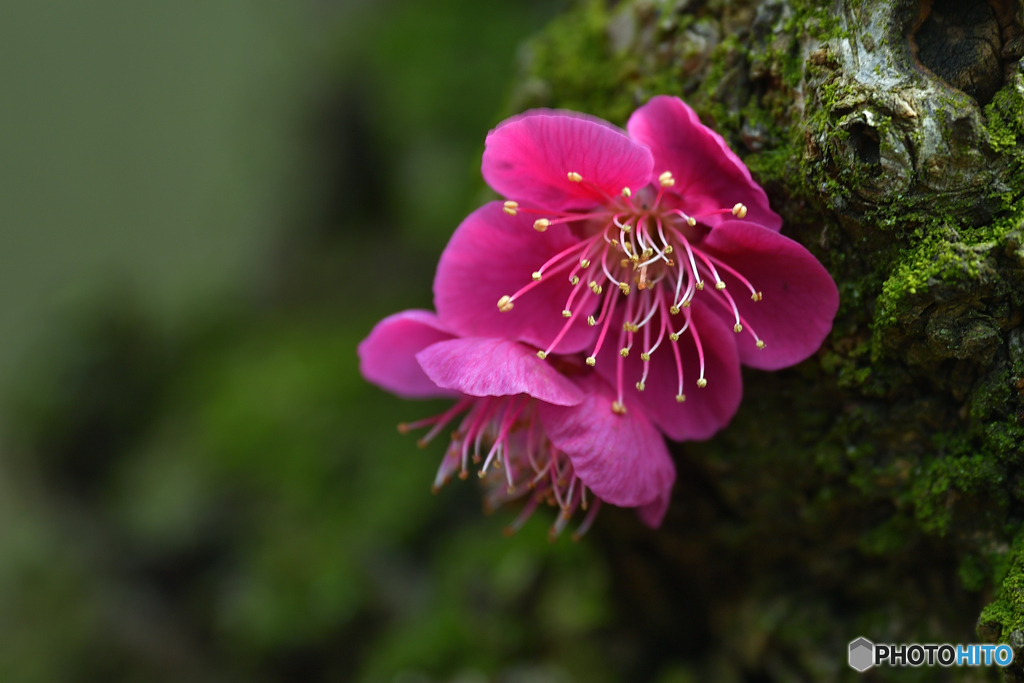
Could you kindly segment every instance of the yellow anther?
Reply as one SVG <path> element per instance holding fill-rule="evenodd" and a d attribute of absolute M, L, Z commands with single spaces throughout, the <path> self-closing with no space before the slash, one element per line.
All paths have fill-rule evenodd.
<path fill-rule="evenodd" d="M 642 392 L 645 388 L 645 386 L 644 382 L 637 382 L 636 385 L 637 390 Z"/>
<path fill-rule="evenodd" d="M 511 311 L 514 305 L 510 296 L 506 295 L 501 297 L 497 303 L 498 308 L 500 312 L 506 312 Z"/>
<path fill-rule="evenodd" d="M 626 414 L 626 407 L 622 403 L 618 401 L 614 401 L 612 404 L 612 410 L 615 414 L 622 415 Z"/>
<path fill-rule="evenodd" d="M 756 302 L 761 301 L 763 297 L 763 296 L 762 292 L 757 292 L 751 295 L 751 299 Z"/>
<path fill-rule="evenodd" d="M 651 248 L 649 248 L 644 250 L 643 254 L 643 258 L 645 259 L 649 259 L 654 254 L 654 250 Z"/>
<path fill-rule="evenodd" d="M 407 434 L 410 430 L 408 424 L 404 423 L 399 423 L 397 426 L 397 431 L 401 434 Z"/>
<path fill-rule="evenodd" d="M 670 244 L 665 247 L 663 251 L 665 254 L 669 254 L 673 253 L 674 249 L 672 245 Z"/>
<path fill-rule="evenodd" d="M 646 362 L 650 360 L 650 354 L 646 352 L 642 352 L 644 353 L 641 353 L 641 359 Z"/>
<path fill-rule="evenodd" d="M 726 288 L 726 284 L 722 281 L 717 281 L 719 282 L 716 282 L 715 286 L 717 290 L 723 290 Z"/>
<path fill-rule="evenodd" d="M 622 196 L 627 197 L 631 197 L 631 192 L 630 188 L 626 187 L 624 187 L 621 192 Z"/>
<path fill-rule="evenodd" d="M 732 210 L 733 215 L 738 218 L 743 219 L 747 214 L 747 207 L 741 203 L 737 203 Z"/>
<path fill-rule="evenodd" d="M 738 333 L 742 332 L 743 328 L 742 324 L 738 323 L 734 325 L 734 332 Z"/>
<path fill-rule="evenodd" d="M 764 341 L 759 339 L 758 339 L 756 343 L 757 348 L 763 350 L 766 346 Z"/>
<path fill-rule="evenodd" d="M 542 278 L 542 273 L 539 271 L 537 271 L 532 273 L 532 279 L 535 281 L 540 281 Z"/>
<path fill-rule="evenodd" d="M 539 232 L 543 232 L 546 231 L 550 224 L 550 220 L 542 218 L 535 221 L 533 225 L 534 229 Z"/>
<path fill-rule="evenodd" d="M 591 367 L 595 366 L 596 362 L 596 358 L 592 356 L 586 358 L 586 364 Z"/>
<path fill-rule="evenodd" d="M 603 290 L 601 286 L 597 284 L 597 282 L 592 280 L 588 285 L 592 291 L 596 294 L 601 294 Z"/>
<path fill-rule="evenodd" d="M 636 324 L 631 324 L 629 331 L 633 332 L 635 333 L 639 331 L 639 326 Z"/>
<path fill-rule="evenodd" d="M 578 276 L 574 275 L 570 277 L 570 283 L 573 285 L 578 285 L 579 281 L 580 281 Z"/>
<path fill-rule="evenodd" d="M 610 243 L 612 246 L 616 246 L 616 248 L 619 244 L 619 243 L 617 239 L 613 238 Z"/>
<path fill-rule="evenodd" d="M 674 177 L 670 171 L 666 171 L 660 174 L 658 179 L 660 184 L 664 187 L 669 187 L 674 185 L 675 183 Z"/>
<path fill-rule="evenodd" d="M 562 311 L 562 315 L 566 318 L 570 318 L 572 315 L 572 311 L 567 309 Z"/>
<path fill-rule="evenodd" d="M 686 308 L 690 307 L 691 303 L 692 303 L 691 300 L 687 299 L 682 302 L 681 306 L 682 308 Z"/>
<path fill-rule="evenodd" d="M 630 286 L 626 283 L 619 283 L 619 287 L 620 289 L 624 295 L 628 295 L 630 292 Z"/>
<path fill-rule="evenodd" d="M 627 234 L 631 232 L 633 227 L 629 224 L 624 224 L 622 227 L 623 232 L 627 233 Z"/>
<path fill-rule="evenodd" d="M 670 340 L 674 342 L 679 340 L 679 334 L 673 332 L 669 334 L 669 336 Z"/>
<path fill-rule="evenodd" d="M 624 348 L 620 350 L 620 355 L 623 357 L 628 357 L 629 353 L 629 349 L 628 348 Z"/>
<path fill-rule="evenodd" d="M 696 282 L 696 289 L 702 291 L 704 288 L 704 282 L 705 281 L 701 280 Z"/>
<path fill-rule="evenodd" d="M 626 268 L 631 264 L 631 260 L 627 258 L 623 259 L 621 259 L 620 263 L 620 267 L 625 268 Z"/>
<path fill-rule="evenodd" d="M 593 326 L 596 325 L 596 321 L 595 317 L 593 315 L 588 316 L 587 321 L 589 326 Z"/>
<path fill-rule="evenodd" d="M 697 380 L 697 386 L 701 388 L 705 388 L 707 385 L 707 381 L 706 379 L 702 377 Z"/>
<path fill-rule="evenodd" d="M 585 269 L 589 267 L 591 265 L 591 261 L 588 259 L 582 259 L 580 262 L 581 268 Z"/>
<path fill-rule="evenodd" d="M 675 398 L 678 403 L 682 403 L 686 401 L 686 396 L 683 394 L 677 394 Z"/>
<path fill-rule="evenodd" d="M 674 305 L 672 306 L 671 306 L 669 310 L 672 315 L 675 315 L 680 313 L 680 309 L 678 306 Z"/>
<path fill-rule="evenodd" d="M 692 217 L 688 217 L 686 221 L 688 225 L 692 227 L 696 225 L 696 220 Z"/>
<path fill-rule="evenodd" d="M 577 183 L 582 181 L 582 177 L 579 173 L 575 172 L 569 172 L 567 175 L 568 180 L 572 182 L 576 182 Z"/>
<path fill-rule="evenodd" d="M 667 259 L 666 264 L 670 268 L 675 266 L 676 264 L 674 260 L 672 259 Z"/>
<path fill-rule="evenodd" d="M 513 216 L 517 215 L 518 203 L 514 201 L 509 200 L 504 202 L 503 211 L 507 214 Z"/>
<path fill-rule="evenodd" d="M 537 352 L 538 359 L 539 358 L 543 360 L 546 359 L 547 355 L 546 351 L 541 350 Z"/>
<path fill-rule="evenodd" d="M 478 477 L 481 479 L 483 479 L 486 475 L 487 474 L 483 471 L 482 470 L 478 471 Z"/>

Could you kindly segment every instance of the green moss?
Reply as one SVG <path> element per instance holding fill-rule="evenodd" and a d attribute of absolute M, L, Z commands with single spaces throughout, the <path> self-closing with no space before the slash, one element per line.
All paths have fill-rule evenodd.
<path fill-rule="evenodd" d="M 1024 630 L 1024 533 L 1020 533 L 1014 540 L 1011 552 L 1006 555 L 1004 560 L 996 564 L 994 572 L 997 578 L 998 589 L 994 600 L 984 608 L 979 619 L 979 624 L 998 624 L 1001 631 L 1000 640 L 1006 643 L 1013 630 Z"/>
<path fill-rule="evenodd" d="M 550 23 L 540 35 L 528 44 L 530 59 L 528 76 L 540 78 L 551 92 L 557 106 L 590 113 L 619 124 L 625 123 L 635 104 L 623 94 L 622 82 L 628 75 L 628 59 L 612 54 L 608 39 L 607 28 L 610 15 L 605 3 L 597 0 L 582 3 Z M 543 105 L 549 103 L 528 101 L 527 106 Z"/>
<path fill-rule="evenodd" d="M 991 103 L 985 107 L 985 114 L 991 146 L 997 151 L 1009 150 L 1017 145 L 1018 136 L 1024 133 L 1024 123 L 1020 114 L 1024 109 L 1024 94 L 1021 76 L 1017 75 L 1012 83 L 998 92 Z"/>

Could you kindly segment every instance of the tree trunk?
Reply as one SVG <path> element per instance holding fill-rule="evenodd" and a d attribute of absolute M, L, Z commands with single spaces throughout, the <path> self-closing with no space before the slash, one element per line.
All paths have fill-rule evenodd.
<path fill-rule="evenodd" d="M 782 231 L 812 249 L 838 281 L 842 302 L 833 333 L 817 356 L 791 370 L 776 373 L 746 372 L 744 404 L 730 426 L 709 443 L 681 443 L 675 450 L 680 474 L 670 514 L 662 530 L 648 534 L 626 515 L 607 515 L 600 538 L 617 569 L 616 593 L 635 623 L 625 625 L 643 647 L 693 655 L 700 680 L 843 680 L 856 675 L 846 664 L 847 643 L 860 636 L 882 643 L 1006 641 L 1024 661 L 1024 448 L 1024 237 L 1024 86 L 1021 0 L 894 0 L 630 1 L 611 8 L 594 1 L 571 10 L 528 47 L 510 109 L 553 106 L 585 111 L 619 123 L 651 96 L 664 92 L 682 97 L 741 154 L 786 222 Z M 982 670 L 935 669 L 933 678 L 983 676 Z M 1006 669 L 1006 680 L 1024 680 L 1024 667 Z"/>

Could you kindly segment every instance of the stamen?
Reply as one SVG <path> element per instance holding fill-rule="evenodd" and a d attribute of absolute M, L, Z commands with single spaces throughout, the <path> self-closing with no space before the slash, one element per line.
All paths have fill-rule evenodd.
<path fill-rule="evenodd" d="M 517 210 L 519 206 L 517 202 L 509 200 L 504 202 L 503 209 L 505 213 L 511 216 L 517 215 Z"/>
<path fill-rule="evenodd" d="M 593 352 L 586 360 L 588 365 L 594 366 L 596 362 L 596 357 L 600 350 L 606 335 L 612 318 L 614 313 L 614 309 L 617 301 L 617 297 L 607 296 L 600 316 L 604 318 L 604 322 Z"/>
<path fill-rule="evenodd" d="M 515 397 L 512 397 L 506 406 L 505 414 L 500 424 L 499 432 L 488 454 L 480 471 L 481 479 L 485 474 L 490 464 L 497 453 L 501 445 L 506 439 L 508 432 L 515 420 L 529 402 L 529 397 L 525 397 L 519 406 L 515 406 Z"/>
<path fill-rule="evenodd" d="M 692 325 L 689 329 L 694 340 L 698 356 L 700 367 L 700 376 L 697 382 L 698 386 L 703 388 L 707 385 L 707 381 L 704 376 L 705 372 L 705 361 L 702 347 L 696 325 Z M 690 319 L 690 315 L 688 311 L 687 318 L 689 323 Z"/>
<path fill-rule="evenodd" d="M 569 172 L 567 175 L 569 181 L 578 183 L 582 181 L 582 177 L 579 173 L 575 172 Z"/>
<path fill-rule="evenodd" d="M 732 214 L 739 219 L 743 219 L 747 214 L 747 207 L 741 203 L 737 203 L 732 210 Z"/>
<path fill-rule="evenodd" d="M 698 270 L 692 249 L 689 242 L 683 234 L 673 228 L 670 228 L 681 241 L 688 256 L 694 283 L 697 290 L 703 290 L 704 284 L 698 274 Z"/>
<path fill-rule="evenodd" d="M 571 305 L 576 293 L 581 290 L 578 288 L 571 293 L 566 305 L 566 310 L 563 310 L 563 316 L 568 319 L 554 339 L 546 350 L 538 352 L 538 356 L 543 359 L 555 349 L 557 345 L 563 338 L 577 318 L 572 317 Z"/>
<path fill-rule="evenodd" d="M 658 179 L 659 183 L 662 187 L 669 187 L 674 185 L 675 183 L 674 177 L 670 171 L 666 171 L 660 174 Z"/>
<path fill-rule="evenodd" d="M 738 279 L 751 293 L 751 299 L 754 301 L 760 301 L 762 298 L 762 293 L 756 290 L 746 278 L 736 270 L 712 255 L 707 254 L 704 256 L 714 262 L 720 268 Z"/>
<path fill-rule="evenodd" d="M 543 232 L 547 230 L 551 223 L 549 219 L 543 218 L 535 221 L 533 225 L 534 229 L 539 232 Z"/>
<path fill-rule="evenodd" d="M 631 192 L 630 188 L 626 187 L 625 186 L 622 190 L 621 195 L 626 198 L 631 197 Z"/>
<path fill-rule="evenodd" d="M 420 447 L 424 447 L 456 416 L 471 406 L 473 400 L 468 398 L 459 401 L 451 408 L 441 414 L 410 423 L 403 423 L 398 426 L 399 433 L 405 434 L 412 430 L 421 428 L 428 425 L 434 425 L 427 435 L 417 441 L 417 443 Z"/>
<path fill-rule="evenodd" d="M 678 208 L 674 210 L 668 212 L 673 213 L 678 215 L 685 220 L 686 223 L 691 227 L 696 226 L 696 219 L 690 216 Z"/>
<path fill-rule="evenodd" d="M 726 284 L 719 275 L 712 262 L 702 251 L 698 249 L 693 250 L 705 265 L 707 267 L 715 281 L 715 286 L 717 290 L 723 290 L 726 288 Z"/>
<path fill-rule="evenodd" d="M 677 397 L 677 402 L 682 402 L 679 397 L 683 397 L 685 401 L 685 397 L 683 393 L 684 377 L 680 351 L 677 344 L 675 343 L 678 338 L 678 335 L 670 335 L 670 339 L 673 343 L 670 344 L 673 352 L 677 373 L 678 384 Z"/>
<path fill-rule="evenodd" d="M 503 530 L 504 535 L 510 536 L 519 531 L 536 510 L 541 500 L 540 496 L 533 495 L 530 499 L 524 506 L 522 510 L 512 522 L 506 526 Z"/>
<path fill-rule="evenodd" d="M 599 498 L 595 498 L 594 502 L 583 521 L 572 535 L 572 540 L 578 542 L 588 531 L 594 522 L 602 504 L 602 500 Z"/>

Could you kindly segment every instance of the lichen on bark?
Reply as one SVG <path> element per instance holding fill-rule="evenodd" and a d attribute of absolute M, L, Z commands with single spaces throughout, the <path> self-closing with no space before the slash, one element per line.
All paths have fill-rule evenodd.
<path fill-rule="evenodd" d="M 579 3 L 527 46 L 509 110 L 548 105 L 585 111 L 622 124 L 634 108 L 660 92 L 681 96 L 741 155 L 786 221 L 783 231 L 815 252 L 839 283 L 842 303 L 832 334 L 816 357 L 785 373 L 745 373 L 745 403 L 732 425 L 711 442 L 678 446 L 679 483 L 669 520 L 659 533 L 646 535 L 627 518 L 611 516 L 602 530 L 617 564 L 621 598 L 636 617 L 635 629 L 659 643 L 658 630 L 693 635 L 694 673 L 766 680 L 844 679 L 846 643 L 860 635 L 884 642 L 1006 641 L 1024 661 L 1024 446 L 1024 71 L 1021 67 L 1024 4 L 1019 0 L 994 0 L 968 9 L 952 0 L 745 0 L 630 0 L 611 6 L 599 1 Z M 886 670 L 895 678 L 984 677 L 983 672 Z M 1024 680 L 1024 669 L 1010 667 L 1006 680 Z"/>

